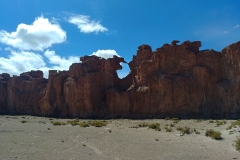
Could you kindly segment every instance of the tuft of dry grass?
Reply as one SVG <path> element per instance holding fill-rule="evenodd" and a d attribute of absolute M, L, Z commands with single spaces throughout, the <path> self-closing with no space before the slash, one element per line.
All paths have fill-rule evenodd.
<path fill-rule="evenodd" d="M 93 126 L 98 127 L 107 126 L 108 122 L 104 120 L 95 120 L 93 121 L 89 121 L 85 122 L 87 121 L 82 122 L 78 122 L 78 125 L 81 127 L 88 127 Z"/>
<path fill-rule="evenodd" d="M 234 128 L 240 127 L 240 119 L 237 120 L 233 122 L 231 122 L 231 126 L 230 124 L 226 129 L 228 130 Z"/>
<path fill-rule="evenodd" d="M 64 122 L 54 121 L 56 122 L 51 123 L 56 126 L 57 125 L 62 125 L 63 123 Z"/>
<path fill-rule="evenodd" d="M 181 121 L 177 118 L 172 118 L 173 123 L 177 123 Z"/>
<path fill-rule="evenodd" d="M 172 132 L 172 128 L 170 127 L 165 126 L 165 128 L 164 128 L 166 132 Z"/>
<path fill-rule="evenodd" d="M 232 145 L 236 148 L 236 150 L 240 152 L 240 137 L 237 137 L 237 140 L 234 141 L 235 144 Z"/>
<path fill-rule="evenodd" d="M 67 124 L 71 124 L 73 126 L 79 125 L 80 123 L 78 119 L 74 119 L 76 120 L 70 120 L 65 123 Z"/>
<path fill-rule="evenodd" d="M 90 126 L 87 122 L 83 121 L 85 122 L 80 122 L 79 125 L 81 127 L 85 127 L 83 128 L 88 127 Z"/>
<path fill-rule="evenodd" d="M 201 123 L 203 121 L 201 119 L 197 119 L 196 121 L 197 123 Z"/>
<path fill-rule="evenodd" d="M 192 133 L 192 129 L 191 131 L 190 127 L 185 127 L 187 126 L 183 127 L 177 127 L 177 130 L 181 132 L 181 134 L 184 134 L 182 135 L 187 134 L 191 134 Z"/>
<path fill-rule="evenodd" d="M 216 131 L 212 129 L 207 130 L 209 129 L 207 129 L 205 133 L 205 136 L 210 137 L 213 139 L 217 140 L 221 140 L 222 139 L 221 134 L 219 131 Z"/>
<path fill-rule="evenodd" d="M 23 123 L 27 123 L 27 121 L 26 120 L 22 120 L 19 122 Z"/>
<path fill-rule="evenodd" d="M 94 120 L 96 121 L 91 121 L 91 125 L 97 127 L 107 126 L 108 122 L 104 120 L 103 121 L 99 120 Z"/>
<path fill-rule="evenodd" d="M 149 128 L 153 129 L 157 131 L 161 131 L 160 124 L 161 123 L 152 123 L 148 125 L 148 129 Z"/>
<path fill-rule="evenodd" d="M 170 120 L 170 118 L 168 117 L 166 117 L 165 120 Z"/>
<path fill-rule="evenodd" d="M 137 125 L 139 127 L 148 127 L 148 123 L 146 122 L 142 122 Z"/>
<path fill-rule="evenodd" d="M 218 126 L 226 124 L 226 120 L 218 121 L 217 119 L 216 124 L 216 126 Z"/>

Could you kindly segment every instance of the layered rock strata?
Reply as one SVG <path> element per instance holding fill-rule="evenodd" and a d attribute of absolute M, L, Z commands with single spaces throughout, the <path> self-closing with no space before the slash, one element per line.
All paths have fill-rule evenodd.
<path fill-rule="evenodd" d="M 66 117 L 91 118 L 161 118 L 168 117 L 191 118 L 240 118 L 240 42 L 232 44 L 225 48 L 220 52 L 212 50 L 198 50 L 201 46 L 201 41 L 196 41 L 192 42 L 188 41 L 178 45 L 179 41 L 175 40 L 170 44 L 165 44 L 154 52 L 149 45 L 143 45 L 139 46 L 137 52 L 132 61 L 128 63 L 131 71 L 125 78 L 119 80 L 116 70 L 122 69 L 120 63 L 126 63 L 123 58 L 117 57 L 106 59 L 94 56 L 85 56 L 80 58 L 81 63 L 75 63 L 70 66 L 69 71 L 57 71 L 53 70 L 49 71 L 49 79 L 44 79 L 42 71 L 32 71 L 23 73 L 19 76 L 10 77 L 7 73 L 0 74 L 0 114 L 12 114 L 14 115 L 23 114 L 43 116 Z"/>

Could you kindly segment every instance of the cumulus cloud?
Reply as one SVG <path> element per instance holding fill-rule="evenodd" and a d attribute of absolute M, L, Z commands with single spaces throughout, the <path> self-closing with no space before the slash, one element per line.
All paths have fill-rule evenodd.
<path fill-rule="evenodd" d="M 10 48 L 6 48 L 5 50 L 9 52 L 10 52 L 8 57 L 0 57 L 0 74 L 3 73 L 8 73 L 12 76 L 13 75 L 19 75 L 24 72 L 27 72 L 31 70 L 42 70 L 45 78 L 48 78 L 48 71 L 51 70 L 69 70 L 69 66 L 73 63 L 80 63 L 79 57 L 77 56 L 62 57 L 52 50 L 47 50 L 41 55 L 42 54 L 26 51 L 15 51 Z M 116 51 L 108 49 L 109 50 L 96 50 L 98 51 L 92 53 L 91 55 L 95 55 L 106 59 L 111 58 L 115 55 L 119 57 L 120 57 Z M 46 63 L 47 62 L 51 65 L 47 65 Z"/>
<path fill-rule="evenodd" d="M 75 56 L 71 56 L 67 58 L 63 57 L 61 57 L 54 52 L 56 51 L 47 50 L 44 54 L 47 58 L 49 61 L 49 63 L 55 65 L 51 67 L 51 69 L 58 70 L 68 70 L 70 65 L 73 63 L 75 63 L 80 62 L 79 57 Z"/>
<path fill-rule="evenodd" d="M 73 24 L 77 25 L 80 30 L 80 32 L 86 33 L 90 33 L 95 32 L 95 33 L 108 31 L 108 29 L 101 25 L 99 21 L 90 20 L 90 17 L 89 16 L 81 15 L 74 15 L 76 16 L 71 16 L 68 20 L 68 22 Z"/>
<path fill-rule="evenodd" d="M 93 55 L 107 59 L 108 58 L 113 58 L 114 55 L 120 57 L 116 51 L 114 50 L 108 49 L 106 50 L 99 50 L 95 52 L 94 52 L 90 55 Z"/>
<path fill-rule="evenodd" d="M 52 44 L 61 43 L 65 41 L 66 39 L 66 33 L 56 22 L 51 22 L 47 19 L 42 16 L 37 18 L 36 18 L 32 25 L 23 24 L 19 24 L 15 32 L 10 33 L 4 30 L 0 30 L 0 42 L 7 45 L 23 50 L 37 50 L 42 51 L 47 48 L 52 46 Z"/>
<path fill-rule="evenodd" d="M 31 70 L 37 70 L 40 68 L 45 66 L 46 65 L 44 61 L 42 56 L 39 54 L 37 54 L 32 52 L 20 51 L 22 52 L 11 51 L 9 56 L 7 58 L 1 57 L 0 58 L 0 73 L 8 73 L 11 75 L 18 75 L 23 72 L 25 72 Z"/>
<path fill-rule="evenodd" d="M 32 70 L 42 70 L 44 74 L 44 77 L 47 78 L 48 76 L 48 71 L 51 70 L 68 70 L 70 65 L 73 63 L 79 62 L 79 58 L 75 56 L 71 56 L 67 58 L 63 57 L 60 56 L 55 53 L 55 51 L 48 50 L 44 52 L 44 56 L 41 55 L 37 53 L 22 51 L 15 51 L 7 49 L 10 51 L 10 55 L 6 58 L 2 57 L 0 57 L 0 73 L 8 73 L 11 75 L 19 75 L 24 72 L 26 72 Z M 44 59 L 45 57 L 51 66 L 47 66 L 45 62 L 44 63 Z"/>

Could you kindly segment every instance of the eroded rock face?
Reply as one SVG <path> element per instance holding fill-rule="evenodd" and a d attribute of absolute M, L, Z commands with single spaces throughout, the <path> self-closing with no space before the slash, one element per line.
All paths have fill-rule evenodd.
<path fill-rule="evenodd" d="M 0 114 L 6 114 L 7 112 L 7 105 L 8 107 L 7 98 L 7 83 L 10 78 L 10 75 L 5 73 L 1 74 L 0 75 Z"/>
<path fill-rule="evenodd" d="M 25 114 L 45 116 L 89 118 L 163 118 L 168 116 L 172 117 L 187 118 L 239 118 L 240 114 L 240 88 L 239 84 L 240 76 L 240 42 L 235 43 L 225 48 L 220 52 L 212 50 L 198 50 L 201 46 L 201 41 L 196 41 L 192 42 L 186 41 L 179 45 L 179 41 L 175 40 L 170 44 L 165 44 L 153 52 L 149 45 L 143 45 L 139 46 L 137 52 L 132 61 L 128 63 L 131 70 L 128 76 L 122 79 L 118 78 L 116 70 L 122 69 L 120 63 L 126 63 L 123 58 L 117 57 L 106 59 L 94 56 L 86 56 L 80 58 L 81 63 L 75 63 L 70 66 L 69 71 L 57 71 L 53 70 L 49 71 L 49 78 L 44 80 L 42 71 L 33 71 L 24 73 L 19 76 L 15 76 L 11 77 L 7 74 L 0 74 L 0 114 Z"/>
<path fill-rule="evenodd" d="M 7 92 L 6 96 L 7 106 L 7 113 L 10 114 L 22 114 L 37 115 L 41 115 L 41 110 L 39 104 L 39 100 L 41 99 L 47 84 L 47 80 L 43 78 L 43 72 L 41 71 L 31 71 L 29 72 L 23 73 L 19 76 L 14 76 L 8 79 L 7 84 Z"/>

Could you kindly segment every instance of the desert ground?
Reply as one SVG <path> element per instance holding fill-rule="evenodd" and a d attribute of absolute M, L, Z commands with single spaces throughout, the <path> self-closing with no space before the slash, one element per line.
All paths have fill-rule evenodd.
<path fill-rule="evenodd" d="M 52 160 L 129 160 L 193 160 L 209 159 L 224 160 L 236 159 L 240 160 L 240 152 L 236 150 L 233 144 L 236 136 L 240 136 L 240 128 L 236 127 L 229 130 L 225 129 L 235 120 L 226 120 L 224 124 L 217 126 L 216 120 L 198 120 L 194 119 L 188 120 L 173 120 L 157 119 L 147 120 L 116 119 L 103 121 L 108 125 L 100 127 L 91 126 L 87 127 L 80 127 L 79 123 L 88 123 L 96 120 L 60 119 L 30 116 L 12 116 L 2 115 L 0 118 L 0 159 L 3 160 L 27 159 L 31 160 L 35 159 Z M 213 129 L 221 132 L 222 140 L 216 140 L 205 136 L 206 129 Z M 143 124 L 154 124 L 160 122 L 161 131 L 153 130 Z M 177 129 L 186 127 L 190 128 L 191 134 L 183 134 Z M 65 125 L 53 125 L 59 122 Z M 75 126 L 70 123 L 76 121 Z"/>

